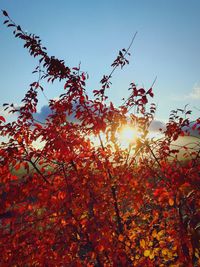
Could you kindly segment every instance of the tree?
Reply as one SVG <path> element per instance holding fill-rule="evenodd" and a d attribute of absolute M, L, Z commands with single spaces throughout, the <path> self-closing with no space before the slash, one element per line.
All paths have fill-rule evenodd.
<path fill-rule="evenodd" d="M 49 56 L 39 37 L 33 34 L 26 34 L 9 16 L 4 10 L 2 14 L 6 17 L 5 24 L 12 29 L 15 36 L 23 41 L 31 56 L 38 58 L 38 65 L 34 72 L 38 74 L 38 79 L 31 84 L 19 108 L 5 103 L 4 106 L 9 112 L 18 114 L 17 120 L 7 123 L 4 117 L 0 115 L 0 134 L 9 140 L 1 143 L 0 150 L 1 197 L 0 228 L 0 261 L 2 266 L 199 266 L 199 239 L 200 235 L 199 218 L 199 189 L 200 183 L 199 147 L 188 160 L 181 162 L 177 156 L 178 151 L 171 148 L 172 141 L 185 134 L 184 127 L 190 126 L 189 115 L 190 111 L 184 110 L 173 111 L 162 138 L 154 141 L 148 137 L 149 126 L 154 118 L 155 104 L 149 104 L 149 99 L 153 97 L 153 89 L 138 88 L 133 81 L 130 85 L 130 95 L 119 108 L 107 100 L 106 91 L 110 88 L 112 76 L 116 68 L 123 67 L 128 63 L 129 49 L 122 49 L 113 63 L 110 75 L 103 76 L 99 90 L 93 90 L 94 98 L 90 99 L 85 89 L 87 74 L 81 71 L 80 67 L 69 68 L 63 60 Z M 37 110 L 38 92 L 44 89 L 43 82 L 52 83 L 56 80 L 64 81 L 64 91 L 57 100 L 49 100 L 50 114 L 43 123 L 38 121 L 33 117 Z M 118 137 L 121 130 L 128 125 L 133 125 L 139 134 L 136 139 L 126 147 L 122 146 Z M 34 142 L 40 140 L 44 143 L 43 148 L 34 146 Z M 200 119 L 198 118 L 193 127 L 200 130 Z M 24 169 L 22 176 L 15 172 Z M 69 120 L 72 113 L 76 120 Z M 133 106 L 134 112 L 130 113 Z"/>

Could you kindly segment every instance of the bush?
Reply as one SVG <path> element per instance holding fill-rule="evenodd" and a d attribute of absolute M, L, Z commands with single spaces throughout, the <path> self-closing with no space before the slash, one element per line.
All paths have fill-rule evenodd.
<path fill-rule="evenodd" d="M 177 158 L 178 150 L 172 149 L 171 143 L 187 133 L 183 130 L 191 125 L 189 119 L 190 111 L 184 110 L 173 111 L 161 139 L 152 139 L 148 136 L 149 126 L 154 118 L 156 106 L 148 102 L 153 96 L 153 89 L 138 88 L 133 81 L 130 85 L 130 95 L 119 108 L 109 102 L 105 92 L 110 88 L 112 75 L 117 68 L 128 64 L 129 49 L 122 49 L 113 63 L 110 75 L 105 75 L 100 82 L 100 90 L 93 90 L 94 96 L 91 100 L 85 90 L 87 74 L 81 71 L 80 67 L 69 68 L 64 61 L 49 56 L 39 37 L 33 34 L 27 34 L 13 21 L 4 10 L 2 14 L 6 17 L 5 24 L 12 29 L 15 36 L 23 41 L 31 56 L 38 58 L 38 65 L 34 72 L 38 74 L 38 79 L 32 83 L 24 98 L 20 107 L 4 103 L 5 109 L 18 115 L 16 121 L 8 122 L 0 115 L 0 134 L 8 139 L 0 145 L 0 183 L 1 187 L 0 240 L 1 266 L 198 266 L 200 262 L 199 258 L 200 216 L 199 212 L 200 182 L 199 147 L 184 163 Z M 37 111 L 38 91 L 45 91 L 42 84 L 57 81 L 64 81 L 64 91 L 57 100 L 49 100 L 50 113 L 44 122 L 37 121 L 34 115 Z M 125 146 L 119 136 L 121 131 L 128 129 L 132 137 L 133 126 L 136 134 L 134 141 L 127 136 L 129 143 Z M 200 118 L 193 125 L 199 132 Z M 40 141 L 42 146 L 33 145 Z"/>

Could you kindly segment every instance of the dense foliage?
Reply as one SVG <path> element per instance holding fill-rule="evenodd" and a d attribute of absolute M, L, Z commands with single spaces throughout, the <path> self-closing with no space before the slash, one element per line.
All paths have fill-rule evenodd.
<path fill-rule="evenodd" d="M 39 76 L 30 86 L 20 106 L 4 104 L 6 110 L 17 115 L 17 120 L 7 123 L 4 117 L 0 115 L 0 135 L 7 139 L 0 146 L 0 266 L 7 266 L 178 266 L 199 266 L 200 210 L 200 167 L 199 163 L 200 147 L 191 153 L 186 148 L 187 160 L 179 161 L 178 151 L 172 148 L 171 143 L 181 135 L 187 135 L 185 129 L 191 126 L 189 119 L 190 111 L 182 110 L 173 111 L 162 137 L 158 139 L 148 137 L 149 125 L 153 121 L 156 107 L 148 102 L 153 96 L 152 89 L 138 88 L 133 81 L 130 85 L 130 95 L 119 108 L 107 100 L 106 91 L 110 88 L 112 76 L 116 68 L 128 65 L 129 48 L 121 50 L 112 66 L 111 74 L 103 77 L 100 83 L 100 89 L 94 90 L 94 96 L 91 100 L 86 91 L 87 74 L 81 71 L 80 66 L 72 68 L 66 66 L 64 61 L 48 55 L 46 48 L 42 46 L 40 38 L 33 34 L 28 34 L 12 21 L 7 12 L 3 10 L 3 14 L 6 18 L 4 24 L 13 29 L 14 36 L 23 41 L 31 56 L 38 58 L 38 65 L 34 72 Z M 44 122 L 37 121 L 34 116 L 37 111 L 38 95 L 39 91 L 44 91 L 44 84 L 56 81 L 64 81 L 64 92 L 58 99 L 49 100 L 50 113 Z M 134 126 L 139 134 L 127 147 L 122 146 L 118 137 L 120 130 L 127 125 Z M 197 132 L 200 128 L 200 118 L 191 124 Z M 44 146 L 34 145 L 39 139 Z"/>

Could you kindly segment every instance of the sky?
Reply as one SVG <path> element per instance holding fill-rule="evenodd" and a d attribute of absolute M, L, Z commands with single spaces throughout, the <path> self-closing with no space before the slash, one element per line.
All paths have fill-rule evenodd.
<path fill-rule="evenodd" d="M 170 111 L 177 108 L 183 108 L 187 103 L 193 111 L 193 118 L 199 117 L 200 101 L 200 0 L 103 0 L 99 1 L 89 0 L 60 0 L 56 1 L 50 0 L 36 0 L 32 1 L 18 0 L 0 0 L 0 8 L 7 11 L 12 19 L 26 31 L 40 36 L 50 55 L 65 60 L 66 64 L 71 67 L 77 66 L 81 61 L 81 68 L 89 74 L 89 79 L 87 83 L 87 91 L 92 97 L 92 91 L 99 88 L 99 82 L 104 74 L 109 74 L 111 70 L 111 65 L 120 50 L 128 47 L 135 32 L 139 32 L 131 48 L 130 64 L 123 69 L 115 72 L 112 79 L 112 86 L 108 93 L 109 98 L 116 105 L 120 105 L 123 98 L 128 96 L 129 83 L 133 82 L 148 89 L 157 75 L 157 80 L 154 86 L 155 97 L 152 101 L 157 105 L 156 120 L 167 121 Z M 0 77 L 1 81 L 0 90 L 0 106 L 4 103 L 12 103 L 19 104 L 31 83 L 37 79 L 32 73 L 38 61 L 30 57 L 27 51 L 23 47 L 22 41 L 14 38 L 11 29 L 7 28 L 2 24 L 5 18 L 0 16 Z M 63 85 L 56 82 L 54 86 L 45 85 L 45 97 L 41 93 L 38 113 L 46 112 L 47 100 L 56 97 L 62 93 Z"/>

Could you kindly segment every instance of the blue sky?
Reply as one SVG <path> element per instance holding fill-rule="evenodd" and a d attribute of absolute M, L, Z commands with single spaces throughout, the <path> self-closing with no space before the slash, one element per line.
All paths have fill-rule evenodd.
<path fill-rule="evenodd" d="M 77 66 L 81 60 L 82 70 L 87 71 L 90 78 L 87 86 L 89 94 L 95 89 L 99 87 L 99 81 L 104 74 L 109 74 L 111 70 L 110 66 L 117 55 L 119 50 L 128 46 L 135 32 L 139 31 L 131 50 L 130 64 L 122 70 L 117 70 L 113 77 L 112 86 L 108 94 L 111 100 L 117 105 L 121 103 L 121 99 L 128 95 L 128 86 L 132 81 L 141 86 L 149 87 L 157 75 L 157 81 L 154 88 L 155 97 L 154 101 L 158 106 L 156 117 L 160 120 L 167 120 L 170 110 L 177 108 L 181 108 L 187 103 L 194 112 L 194 117 L 199 117 L 199 111 L 195 108 L 200 108 L 200 0 L 103 0 L 99 1 L 81 0 L 72 1 L 66 0 L 55 1 L 51 0 L 36 0 L 32 1 L 18 0 L 0 0 L 0 8 L 6 10 L 16 23 L 20 24 L 26 32 L 38 34 L 42 39 L 43 43 L 48 49 L 49 54 L 65 60 L 68 66 Z M 14 38 L 11 30 L 2 25 L 4 18 L 0 17 L 0 38 L 1 45 L 0 52 L 0 75 L 1 79 L 0 92 L 0 105 L 6 102 L 13 102 L 19 104 L 30 84 L 37 78 L 31 74 L 38 62 L 29 56 L 21 41 Z M 47 85 L 45 93 L 48 98 L 57 97 L 62 91 L 62 84 L 56 83 L 54 87 Z M 39 108 L 47 105 L 47 99 L 41 94 Z"/>

